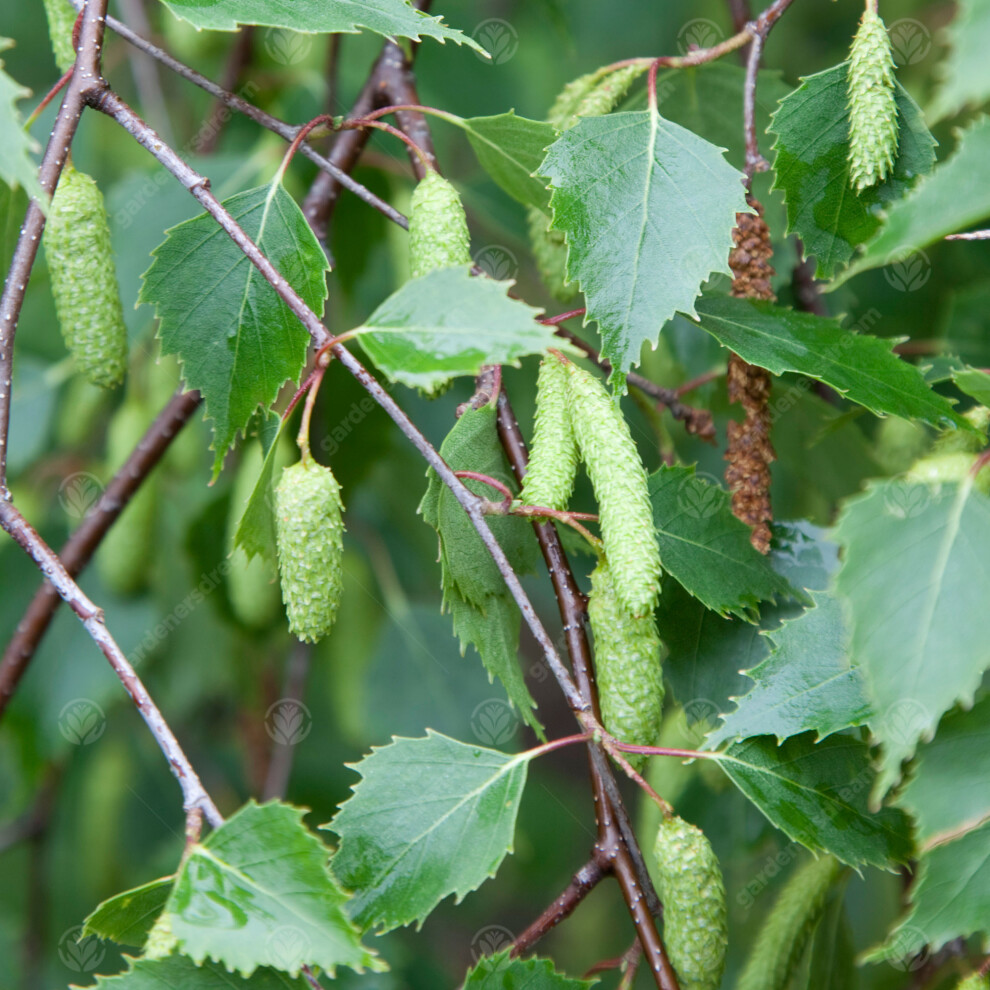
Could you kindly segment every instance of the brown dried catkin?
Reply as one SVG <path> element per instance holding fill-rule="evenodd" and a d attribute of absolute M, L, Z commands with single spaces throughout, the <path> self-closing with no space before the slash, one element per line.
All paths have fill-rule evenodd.
<path fill-rule="evenodd" d="M 728 364 L 728 394 L 730 402 L 742 404 L 745 415 L 743 422 L 728 421 L 728 435 L 726 480 L 732 493 L 732 508 L 735 516 L 752 528 L 751 542 L 762 553 L 769 552 L 771 536 L 770 463 L 776 458 L 770 439 L 771 416 L 768 404 L 771 385 L 770 373 L 763 369 L 749 364 L 733 353 Z M 751 195 L 747 200 L 757 214 L 737 214 L 737 226 L 733 232 L 734 247 L 728 260 L 734 276 L 731 294 L 736 297 L 775 301 L 770 279 L 775 272 L 770 263 L 773 251 L 769 230 L 763 218 L 763 206 Z"/>

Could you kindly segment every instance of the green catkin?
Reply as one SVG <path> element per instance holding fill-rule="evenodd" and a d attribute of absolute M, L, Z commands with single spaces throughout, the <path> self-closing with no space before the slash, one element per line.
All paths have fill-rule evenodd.
<path fill-rule="evenodd" d="M 957 990 L 990 990 L 990 974 L 981 974 L 978 970 L 965 977 L 958 983 Z"/>
<path fill-rule="evenodd" d="M 886 179 L 892 171 L 898 148 L 898 127 L 894 67 L 890 39 L 882 19 L 874 10 L 866 8 L 850 52 L 847 85 L 849 113 L 849 146 L 850 180 L 858 193 Z"/>
<path fill-rule="evenodd" d="M 618 601 L 608 564 L 603 556 L 591 576 L 592 589 L 588 604 L 588 615 L 594 639 L 594 665 L 604 726 L 613 736 L 625 743 L 649 746 L 657 745 L 660 734 L 664 690 L 661 664 L 662 646 L 653 616 L 632 618 Z M 646 764 L 647 757 L 627 753 L 627 760 L 639 770 Z"/>
<path fill-rule="evenodd" d="M 550 356 L 541 361 L 537 382 L 535 428 L 521 498 L 525 504 L 565 510 L 572 492 L 578 465 L 578 451 L 571 423 L 568 399 L 569 379 L 565 368 L 557 358 Z"/>
<path fill-rule="evenodd" d="M 557 97 L 547 116 L 547 121 L 562 133 L 575 125 L 581 117 L 603 115 L 611 111 L 627 93 L 631 85 L 647 69 L 642 64 L 622 68 L 598 78 L 596 73 L 590 73 L 568 83 Z M 548 217 L 533 205 L 527 209 L 528 230 L 533 251 L 542 279 L 557 300 L 564 303 L 573 301 L 581 293 L 576 282 L 566 282 L 566 240 L 563 231 L 548 229 Z"/>
<path fill-rule="evenodd" d="M 596 496 L 603 544 L 609 562 L 618 599 L 631 616 L 642 617 L 651 614 L 659 591 L 660 559 L 645 469 L 621 411 L 599 379 L 570 362 L 564 364 L 570 378 L 569 404 L 574 435 Z"/>
<path fill-rule="evenodd" d="M 334 624 L 343 588 L 343 509 L 339 486 L 330 469 L 306 457 L 299 462 L 284 469 L 276 494 L 276 533 L 282 595 L 286 608 L 290 629 L 299 639 L 315 643 L 328 634 Z"/>
<path fill-rule="evenodd" d="M 44 4 L 52 48 L 59 71 L 65 74 L 75 63 L 76 53 L 72 45 L 72 35 L 78 14 L 67 0 L 44 0 Z"/>
<path fill-rule="evenodd" d="M 708 840 L 701 830 L 676 816 L 661 820 L 654 849 L 657 865 L 657 891 L 663 907 L 664 944 L 682 990 L 717 990 L 721 982 L 727 945 L 727 915 L 724 883 L 720 866 Z"/>
<path fill-rule="evenodd" d="M 117 386 L 124 378 L 127 361 L 127 338 L 102 194 L 93 179 L 66 163 L 51 204 L 44 240 L 55 306 L 64 338 L 78 368 L 92 383 L 105 387 Z"/>
<path fill-rule="evenodd" d="M 144 480 L 102 542 L 96 560 L 98 573 L 105 584 L 114 592 L 121 595 L 132 595 L 142 590 L 147 584 L 149 564 L 153 559 L 155 547 L 155 526 L 158 502 L 156 477 L 152 475 Z M 107 464 L 110 471 L 116 472 L 139 444 L 154 415 L 143 403 L 129 396 L 112 418 L 107 432 Z"/>
<path fill-rule="evenodd" d="M 791 875 L 769 913 L 752 947 L 744 969 L 737 983 L 737 990 L 785 990 L 823 912 L 828 892 L 844 869 L 833 856 L 824 855 L 819 858 L 806 861 Z"/>
<path fill-rule="evenodd" d="M 430 172 L 419 182 L 412 196 L 409 220 L 409 258 L 412 278 L 419 277 L 439 268 L 464 265 L 471 263 L 469 233 L 464 208 L 454 187 L 438 173 Z"/>
<path fill-rule="evenodd" d="M 239 622 L 251 629 L 264 629 L 273 623 L 279 613 L 281 604 L 275 569 L 262 555 L 257 554 L 249 559 L 244 549 L 236 545 L 230 555 L 227 576 L 227 591 L 232 611 Z M 259 477 L 264 459 L 260 443 L 256 442 L 247 447 L 234 477 L 227 531 L 228 544 L 233 545 L 235 532 Z"/>

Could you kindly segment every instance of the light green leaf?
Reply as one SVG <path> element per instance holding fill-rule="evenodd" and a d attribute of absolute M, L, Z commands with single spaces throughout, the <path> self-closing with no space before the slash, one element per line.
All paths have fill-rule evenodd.
<path fill-rule="evenodd" d="M 512 703 L 539 736 L 543 729 L 534 713 L 535 705 L 521 670 L 518 652 L 521 616 L 502 576 L 462 507 L 432 469 L 428 474 L 428 486 L 420 507 L 425 522 L 437 531 L 440 544 L 441 580 L 443 607 L 452 613 L 454 630 L 464 650 L 469 643 L 478 651 L 490 677 L 498 676 Z M 511 485 L 512 481 L 496 431 L 496 408 L 490 403 L 478 409 L 468 409 L 454 425 L 439 451 L 452 470 L 474 470 Z M 522 518 L 490 516 L 487 522 L 517 574 L 534 570 L 535 543 L 530 524 Z M 477 494 L 492 498 L 498 494 L 481 482 L 468 480 L 465 484 Z"/>
<path fill-rule="evenodd" d="M 495 873 L 507 853 L 511 852 L 516 818 L 527 774 L 528 754 L 512 756 L 430 732 L 423 739 L 395 738 L 391 744 L 376 748 L 353 768 L 363 777 L 327 828 L 340 835 L 340 844 L 331 864 L 334 874 L 353 894 L 348 910 L 363 928 L 388 930 L 424 920 L 442 899 L 453 893 L 458 901 Z"/>
<path fill-rule="evenodd" d="M 545 155 L 546 148 L 555 140 L 557 133 L 551 124 L 517 116 L 513 110 L 499 115 L 451 120 L 465 131 L 480 164 L 496 183 L 510 196 L 525 205 L 530 205 L 548 214 L 550 194 L 545 182 L 535 177 Z"/>
<path fill-rule="evenodd" d="M 200 966 L 183 955 L 171 955 L 160 959 L 129 959 L 129 970 L 114 976 L 97 976 L 94 986 L 111 990 L 206 990 L 308 990 L 309 984 L 301 977 L 294 978 L 275 969 L 258 968 L 250 978 L 245 979 L 229 972 L 221 965 L 208 961 Z"/>
<path fill-rule="evenodd" d="M 951 51 L 946 58 L 935 70 L 941 81 L 930 110 L 931 119 L 937 121 L 954 115 L 966 107 L 975 107 L 990 98 L 990 77 L 986 65 L 986 54 L 990 47 L 990 2 L 986 0 L 957 0 L 955 16 L 947 31 Z"/>
<path fill-rule="evenodd" d="M 494 955 L 482 957 L 468 973 L 462 990 L 507 990 L 512 987 L 521 990 L 586 990 L 595 984 L 597 980 L 588 981 L 570 978 L 558 973 L 550 960 L 537 958 L 522 960 L 508 957 L 511 950 L 507 949 Z"/>
<path fill-rule="evenodd" d="M 725 773 L 777 828 L 812 851 L 825 851 L 851 866 L 867 864 L 883 868 L 907 861 L 912 852 L 909 818 L 899 809 L 886 808 L 872 814 L 866 804 L 875 776 L 866 744 L 847 736 L 833 736 L 815 744 L 809 734 L 790 738 L 778 747 L 770 736 L 755 737 L 729 746 L 719 762 Z"/>
<path fill-rule="evenodd" d="M 518 367 L 518 359 L 560 344 L 551 329 L 534 321 L 540 311 L 506 294 L 513 283 L 472 277 L 468 267 L 439 269 L 407 282 L 380 305 L 357 332 L 367 354 L 391 381 L 431 391 L 455 376 L 476 374 L 484 364 L 510 364 Z"/>
<path fill-rule="evenodd" d="M 846 504 L 834 533 L 844 552 L 835 592 L 844 599 L 851 625 L 852 661 L 862 667 L 868 698 L 876 714 L 869 724 L 882 749 L 876 795 L 877 801 L 900 777 L 901 762 L 913 756 L 918 740 L 931 737 L 942 715 L 958 701 L 970 702 L 990 661 L 990 646 L 980 619 L 990 595 L 990 499 L 974 490 L 971 477 L 962 483 L 932 487 L 900 481 L 879 482 Z"/>
<path fill-rule="evenodd" d="M 694 475 L 693 467 L 664 467 L 649 477 L 649 491 L 658 538 L 663 568 L 708 608 L 724 616 L 731 614 L 754 622 L 759 602 L 795 594 L 788 582 L 774 572 L 768 560 L 751 545 L 749 528 L 732 515 L 730 493 Z"/>
<path fill-rule="evenodd" d="M 884 945 L 870 952 L 865 958 L 872 962 L 909 959 L 928 945 L 934 952 L 953 939 L 980 933 L 985 937 L 990 931 L 990 821 L 958 839 L 930 849 L 920 856 L 917 878 L 910 891 L 911 909 L 901 923 L 893 929 Z"/>
<path fill-rule="evenodd" d="M 845 728 L 864 724 L 870 715 L 859 670 L 850 666 L 844 617 L 839 602 L 825 592 L 812 593 L 814 605 L 796 618 L 786 620 L 779 629 L 766 634 L 773 648 L 768 657 L 746 673 L 756 684 L 744 697 L 736 698 L 737 709 L 723 717 L 723 724 L 707 737 L 706 747 L 716 746 L 731 739 L 772 734 L 780 740 L 811 730 L 816 730 L 818 740 Z"/>
<path fill-rule="evenodd" d="M 332 976 L 339 965 L 362 971 L 365 967 L 380 968 L 380 963 L 362 944 L 345 911 L 348 896 L 336 885 L 327 868 L 328 849 L 302 823 L 303 810 L 273 801 L 260 806 L 251 801 L 191 850 L 183 861 L 159 924 L 176 939 L 178 950 L 201 964 L 207 957 L 249 977 L 257 967 L 272 966 L 296 976 L 304 964 L 319 966 Z"/>
<path fill-rule="evenodd" d="M 143 946 L 152 926 L 164 907 L 169 895 L 174 877 L 168 876 L 124 892 L 106 900 L 95 909 L 85 921 L 82 936 L 95 935 L 102 939 L 110 939 L 120 944 L 138 947 Z"/>
<path fill-rule="evenodd" d="M 480 52 L 485 52 L 479 44 L 461 32 L 444 25 L 441 17 L 430 17 L 415 9 L 408 0 L 251 0 L 162 0 L 172 13 L 200 28 L 232 31 L 242 24 L 264 25 L 311 33 L 355 33 L 365 28 L 388 38 L 401 37 L 418 41 L 422 36 L 434 38 L 442 43 L 448 39 L 458 44 L 466 44 Z"/>
<path fill-rule="evenodd" d="M 156 307 L 163 353 L 178 353 L 186 385 L 203 393 L 207 417 L 213 421 L 214 477 L 218 476 L 226 452 L 260 406 L 271 405 L 286 380 L 298 381 L 310 340 L 308 333 L 240 249 L 207 213 L 171 228 L 164 242 L 153 252 L 154 261 L 144 276 L 139 301 Z M 327 296 L 325 255 L 296 203 L 277 180 L 270 185 L 247 190 L 222 202 L 227 210 L 312 310 L 319 313 Z"/>
<path fill-rule="evenodd" d="M 916 177 L 931 171 L 935 161 L 935 142 L 924 123 L 921 110 L 898 82 L 895 93 L 898 116 L 899 136 L 898 151 L 891 176 L 857 195 L 849 180 L 849 113 L 847 101 L 847 61 L 830 69 L 802 79 L 802 85 L 781 102 L 769 128 L 776 135 L 774 164 L 775 188 L 784 192 L 788 218 L 788 232 L 800 235 L 807 255 L 816 257 L 818 278 L 829 278 L 852 258 L 855 248 L 873 235 L 880 225 L 879 209 L 902 196 Z"/>
<path fill-rule="evenodd" d="M 990 765 L 985 757 L 990 750 L 990 697 L 985 697 L 969 711 L 954 710 L 943 718 L 934 739 L 920 747 L 914 771 L 896 801 L 914 816 L 918 824 L 918 838 L 928 846 L 981 825 L 990 819 Z"/>
<path fill-rule="evenodd" d="M 910 193 L 892 205 L 882 228 L 865 246 L 863 251 L 829 288 L 834 288 L 859 272 L 891 264 L 903 264 L 924 256 L 920 253 L 927 246 L 939 241 L 946 235 L 964 230 L 990 216 L 990 118 L 981 117 L 960 134 L 956 150 L 929 175 L 920 180 Z"/>
<path fill-rule="evenodd" d="M 605 355 L 620 374 L 639 362 L 643 342 L 656 345 L 662 325 L 678 311 L 694 316 L 694 304 L 703 282 L 714 272 L 729 273 L 728 258 L 737 212 L 747 212 L 740 173 L 727 164 L 719 148 L 648 110 L 581 119 L 552 145 L 540 170 L 552 183 L 553 228 L 566 232 L 568 246 L 567 277 L 579 282 L 587 301 L 586 321 L 597 320 Z"/>
<path fill-rule="evenodd" d="M 983 370 L 968 366 L 964 369 L 952 372 L 952 379 L 958 388 L 984 406 L 990 406 L 990 374 Z"/>
<path fill-rule="evenodd" d="M 274 486 L 273 482 L 276 466 L 285 450 L 280 443 L 287 421 L 273 413 L 265 417 L 266 430 L 273 424 L 277 430 L 268 446 L 256 484 L 236 528 L 233 544 L 242 548 L 250 559 L 257 554 L 271 561 L 276 561 L 276 533 L 274 509 Z"/>
<path fill-rule="evenodd" d="M 30 153 L 40 151 L 38 144 L 25 130 L 16 105 L 18 101 L 30 95 L 30 90 L 22 87 L 3 70 L 4 63 L 0 59 L 0 131 L 4 136 L 0 144 L 0 177 L 9 186 L 19 185 L 46 210 L 50 199 L 40 186 L 37 175 L 38 167 Z M 13 42 L 9 39 L 0 36 L 0 53 L 12 46 Z"/>
<path fill-rule="evenodd" d="M 879 415 L 889 414 L 939 425 L 949 422 L 970 430 L 972 426 L 952 409 L 951 403 L 931 389 L 917 368 L 891 353 L 896 341 L 856 333 L 841 326 L 838 321 L 756 300 L 710 295 L 698 301 L 698 320 L 702 328 L 748 362 L 763 367 L 777 375 L 787 372 L 798 372 L 825 383 Z"/>

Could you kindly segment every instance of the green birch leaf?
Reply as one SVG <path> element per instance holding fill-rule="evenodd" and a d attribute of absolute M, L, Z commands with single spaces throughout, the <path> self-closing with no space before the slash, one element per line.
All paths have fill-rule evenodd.
<path fill-rule="evenodd" d="M 273 424 L 276 431 L 267 448 L 257 482 L 244 509 L 234 535 L 234 545 L 242 548 L 250 559 L 257 554 L 270 561 L 277 561 L 274 490 L 273 481 L 276 467 L 281 458 L 280 441 L 287 422 L 276 414 L 266 414 L 264 430 L 269 430 Z"/>
<path fill-rule="evenodd" d="M 395 738 L 390 745 L 375 748 L 360 763 L 351 765 L 363 778 L 326 828 L 341 837 L 330 867 L 342 885 L 353 892 L 348 911 L 363 929 L 379 928 L 384 931 L 424 920 L 447 895 L 454 894 L 457 902 L 495 873 L 507 853 L 512 851 L 515 823 L 526 778 L 529 754 L 510 755 L 475 745 L 468 745 L 430 730 L 423 738 Z"/>
<path fill-rule="evenodd" d="M 755 621 L 758 603 L 794 594 L 788 582 L 775 572 L 767 558 L 752 547 L 749 528 L 732 514 L 730 493 L 695 475 L 693 467 L 663 467 L 649 477 L 649 492 L 658 538 L 663 569 L 708 608 L 724 616 L 731 615 Z"/>
<path fill-rule="evenodd" d="M 983 370 L 966 366 L 965 369 L 952 372 L 952 380 L 959 389 L 976 400 L 981 405 L 990 406 L 990 374 Z"/>
<path fill-rule="evenodd" d="M 880 415 L 889 414 L 942 426 L 948 422 L 972 431 L 972 425 L 954 411 L 949 401 L 933 391 L 917 368 L 891 352 L 896 340 L 859 334 L 842 327 L 837 319 L 828 319 L 761 301 L 710 295 L 698 301 L 698 321 L 701 327 L 749 363 L 763 367 L 776 375 L 794 371 L 828 384 L 849 399 Z"/>
<path fill-rule="evenodd" d="M 121 893 L 101 903 L 85 920 L 82 936 L 95 935 L 102 939 L 109 939 L 120 944 L 138 947 L 143 946 L 154 923 L 166 904 L 173 882 L 173 876 L 167 876 Z"/>
<path fill-rule="evenodd" d="M 544 181 L 534 177 L 545 156 L 546 149 L 556 138 L 557 132 L 551 124 L 518 116 L 512 110 L 498 115 L 450 120 L 464 130 L 480 164 L 499 187 L 515 200 L 549 215 L 549 192 Z"/>
<path fill-rule="evenodd" d="M 586 990 L 598 982 L 570 978 L 558 973 L 550 960 L 537 958 L 522 960 L 509 958 L 509 949 L 496 954 L 482 957 L 467 975 L 462 990 L 507 990 L 512 987 L 521 990 Z"/>
<path fill-rule="evenodd" d="M 857 195 L 850 181 L 847 81 L 848 62 L 802 79 L 802 85 L 781 102 L 769 128 L 776 136 L 774 165 L 775 179 L 774 188 L 783 191 L 787 207 L 788 233 L 795 233 L 802 238 L 806 254 L 817 259 L 817 278 L 829 278 L 850 261 L 857 246 L 870 238 L 881 225 L 879 211 L 903 195 L 917 176 L 930 172 L 935 162 L 935 141 L 925 125 L 920 108 L 898 82 L 895 89 L 899 131 L 898 153 L 890 177 Z"/>
<path fill-rule="evenodd" d="M 467 45 L 484 54 L 484 49 L 476 42 L 461 32 L 445 25 L 441 17 L 431 17 L 415 9 L 408 0 L 284 0 L 162 0 L 172 13 L 201 29 L 233 31 L 243 24 L 263 25 L 311 33 L 354 33 L 367 29 L 389 38 L 401 37 L 419 41 L 422 36 Z"/>
<path fill-rule="evenodd" d="M 980 117 L 960 134 L 958 143 L 953 154 L 917 183 L 909 193 L 891 206 L 883 226 L 846 270 L 828 288 L 834 288 L 859 272 L 891 264 L 904 264 L 925 256 L 920 254 L 926 246 L 940 241 L 948 234 L 959 232 L 990 217 L 990 118 Z"/>
<path fill-rule="evenodd" d="M 182 955 L 170 955 L 160 959 L 141 958 L 128 960 L 129 968 L 123 973 L 113 976 L 97 976 L 93 986 L 110 990 L 186 990 L 193 987 L 197 990 L 308 990 L 309 985 L 303 977 L 292 977 L 275 969 L 259 968 L 247 979 L 231 973 L 221 965 L 208 961 L 201 965 Z"/>
<path fill-rule="evenodd" d="M 866 955 L 866 960 L 872 962 L 908 960 L 927 946 L 936 951 L 953 939 L 979 934 L 985 938 L 990 931 L 990 821 L 967 833 L 956 840 L 930 848 L 921 855 L 916 879 L 909 894 L 910 910 L 901 923 L 891 931 L 886 943 Z"/>
<path fill-rule="evenodd" d="M 990 99 L 990 77 L 986 65 L 986 54 L 990 47 L 990 2 L 986 0 L 957 0 L 955 17 L 947 29 L 950 53 L 935 70 L 941 81 L 930 109 L 930 118 L 935 121 L 954 115 L 965 108 L 978 106 Z"/>
<path fill-rule="evenodd" d="M 662 326 L 678 311 L 694 316 L 694 304 L 702 285 L 713 272 L 729 273 L 728 259 L 737 212 L 747 212 L 740 173 L 727 164 L 720 149 L 653 110 L 583 118 L 550 146 L 540 172 L 551 180 L 552 228 L 565 232 L 568 245 L 567 278 L 578 281 L 587 301 L 586 321 L 597 321 L 602 340 L 602 352 L 619 374 L 639 363 L 643 342 L 656 346 Z"/>
<path fill-rule="evenodd" d="M 896 481 L 877 482 L 846 504 L 835 530 L 835 540 L 844 547 L 843 562 L 836 581 L 836 592 L 845 602 L 851 626 L 852 661 L 862 668 L 867 695 L 876 714 L 869 726 L 882 748 L 876 800 L 901 778 L 901 763 L 913 755 L 918 741 L 932 736 L 943 714 L 957 702 L 970 703 L 990 660 L 990 646 L 979 618 L 990 598 L 990 499 L 975 490 L 970 477 L 962 483 L 934 486 Z"/>
<path fill-rule="evenodd" d="M 534 318 L 541 311 L 507 295 L 512 283 L 472 277 L 468 266 L 439 269 L 407 282 L 380 305 L 357 332 L 360 342 L 373 362 L 392 381 L 430 391 L 457 375 L 476 375 L 483 364 L 519 364 L 519 358 L 559 345 L 560 338 Z"/>
<path fill-rule="evenodd" d="M 771 822 L 791 838 L 815 852 L 827 852 L 851 866 L 872 865 L 885 869 L 908 860 L 912 853 L 910 819 L 898 808 L 885 808 L 872 814 L 866 805 L 876 775 L 870 763 L 867 745 L 850 736 L 833 736 L 815 744 L 809 734 L 792 737 L 778 747 L 771 736 L 756 737 L 731 745 L 724 751 L 719 762 L 725 773 Z"/>
<path fill-rule="evenodd" d="M 755 684 L 744 697 L 732 699 L 737 702 L 736 710 L 723 717 L 723 722 L 707 739 L 706 746 L 717 746 L 731 739 L 773 734 L 778 741 L 811 730 L 816 730 L 818 740 L 848 727 L 861 725 L 869 719 L 872 710 L 866 700 L 860 671 L 850 665 L 847 633 L 840 603 L 829 594 L 812 592 L 814 605 L 795 618 L 785 620 L 780 628 L 765 635 L 772 647 L 769 657 L 745 673 Z"/>
<path fill-rule="evenodd" d="M 42 190 L 38 180 L 38 166 L 30 154 L 40 150 L 38 143 L 25 131 L 16 103 L 30 95 L 30 90 L 22 87 L 3 70 L 4 63 L 0 59 L 0 132 L 5 136 L 0 145 L 0 177 L 10 187 L 20 186 L 46 210 L 51 198 Z M 0 36 L 0 53 L 13 45 L 12 40 Z"/>
<path fill-rule="evenodd" d="M 173 888 L 158 924 L 163 932 L 175 939 L 179 950 L 199 964 L 208 958 L 248 977 L 259 967 L 273 966 L 294 976 L 307 964 L 320 967 L 332 977 L 338 965 L 360 971 L 381 968 L 381 963 L 359 942 L 359 936 L 345 912 L 348 896 L 336 885 L 327 868 L 329 850 L 302 823 L 303 810 L 273 801 L 260 806 L 251 801 L 189 851 L 176 875 Z"/>
<path fill-rule="evenodd" d="M 310 340 L 309 334 L 243 253 L 206 212 L 167 231 L 166 240 L 153 251 L 154 262 L 143 276 L 139 302 L 155 306 L 163 353 L 179 355 L 187 387 L 203 393 L 207 417 L 213 421 L 214 478 L 219 474 L 226 452 L 260 406 L 269 406 L 287 380 L 298 381 Z M 225 208 L 313 311 L 321 314 L 326 295 L 326 256 L 296 203 L 277 179 L 270 185 L 247 190 L 223 201 Z"/>
<path fill-rule="evenodd" d="M 968 711 L 953 710 L 940 721 L 936 737 L 920 748 L 912 775 L 897 798 L 897 803 L 911 813 L 917 822 L 919 840 L 930 846 L 960 833 L 980 826 L 990 819 L 990 765 L 985 757 L 990 750 L 990 697 L 985 697 Z"/>

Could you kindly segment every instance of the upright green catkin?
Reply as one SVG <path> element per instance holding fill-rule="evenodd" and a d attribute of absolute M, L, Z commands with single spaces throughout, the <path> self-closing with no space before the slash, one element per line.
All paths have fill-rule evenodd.
<path fill-rule="evenodd" d="M 661 820 L 654 849 L 657 865 L 657 891 L 663 907 L 664 943 L 682 990 L 718 990 L 724 968 L 727 945 L 727 916 L 725 890 L 721 869 L 709 842 L 701 830 L 676 816 Z"/>
<path fill-rule="evenodd" d="M 328 634 L 334 623 L 343 589 L 343 509 L 339 486 L 330 468 L 318 464 L 309 456 L 284 470 L 276 494 L 276 536 L 283 600 L 286 607 L 290 630 L 301 640 L 315 643 Z"/>
<path fill-rule="evenodd" d="M 601 533 L 617 596 L 622 606 L 632 617 L 643 617 L 650 614 L 656 602 L 661 568 L 659 550 L 648 489 L 646 472 L 621 411 L 599 379 L 570 362 L 563 365 L 571 378 L 568 395 L 572 426 L 579 451 L 593 486 L 598 505 Z"/>
<path fill-rule="evenodd" d="M 981 974 L 978 970 L 963 978 L 957 985 L 957 990 L 990 990 L 990 974 Z"/>
<path fill-rule="evenodd" d="M 76 58 L 76 53 L 72 45 L 72 35 L 78 14 L 67 0 L 44 0 L 44 4 L 52 48 L 59 71 L 64 74 L 72 67 Z"/>
<path fill-rule="evenodd" d="M 588 615 L 594 639 L 594 665 L 604 726 L 613 736 L 625 743 L 649 746 L 657 745 L 660 734 L 664 690 L 661 662 L 662 646 L 653 616 L 634 618 L 619 604 L 607 561 L 603 556 L 591 576 L 592 588 L 588 603 Z M 627 753 L 627 759 L 638 770 L 646 763 L 646 757 Z"/>
<path fill-rule="evenodd" d="M 93 179 L 66 163 L 52 201 L 44 238 L 45 249 L 55 306 L 64 338 L 79 370 L 93 383 L 105 387 L 113 387 L 124 379 L 127 361 L 127 338 L 102 194 Z"/>
<path fill-rule="evenodd" d="M 752 947 L 744 969 L 737 983 L 737 990 L 785 990 L 823 912 L 828 892 L 842 872 L 843 866 L 832 856 L 824 855 L 819 858 L 806 861 L 789 878 L 766 919 Z"/>
<path fill-rule="evenodd" d="M 409 248 L 411 275 L 415 278 L 440 268 L 463 265 L 471 263 L 469 233 L 464 208 L 454 186 L 437 173 L 431 171 L 419 182 L 412 196 L 409 220 Z"/>
<path fill-rule="evenodd" d="M 548 356 L 541 363 L 537 381 L 535 426 L 528 465 L 520 498 L 525 504 L 561 510 L 565 509 L 572 492 L 578 465 L 578 451 L 571 423 L 568 399 L 569 377 L 562 363 L 556 357 Z"/>
<path fill-rule="evenodd" d="M 894 67 L 890 39 L 884 23 L 875 10 L 868 7 L 865 11 L 851 48 L 847 80 L 847 91 L 849 111 L 849 147 L 850 179 L 858 193 L 886 179 L 892 171 L 898 148 L 898 127 Z"/>

